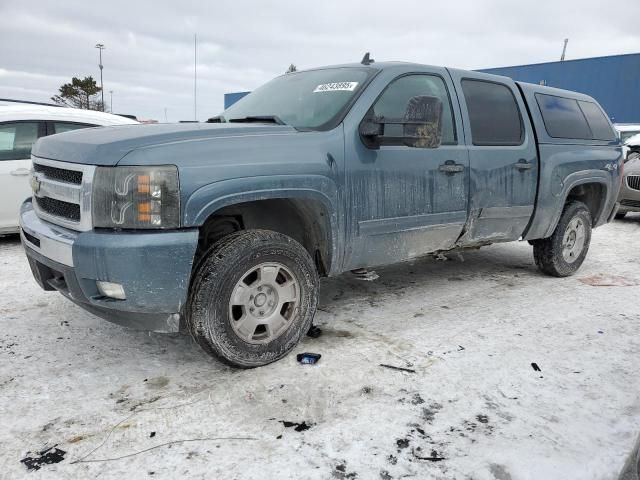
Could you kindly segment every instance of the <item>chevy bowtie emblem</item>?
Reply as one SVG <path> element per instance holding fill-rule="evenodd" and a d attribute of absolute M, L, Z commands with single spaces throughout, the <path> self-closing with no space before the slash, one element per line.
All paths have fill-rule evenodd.
<path fill-rule="evenodd" d="M 34 194 L 37 194 L 40 190 L 41 186 L 41 182 L 39 178 L 38 178 L 36 174 L 33 174 L 30 181 L 32 190 Z"/>

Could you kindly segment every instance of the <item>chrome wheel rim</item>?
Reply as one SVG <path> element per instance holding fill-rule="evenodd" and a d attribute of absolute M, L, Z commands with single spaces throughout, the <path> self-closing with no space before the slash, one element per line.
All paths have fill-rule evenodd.
<path fill-rule="evenodd" d="M 288 268 L 281 263 L 270 262 L 260 264 L 250 269 L 244 273 L 236 284 L 232 292 L 229 304 L 229 316 L 234 332 L 244 341 L 251 344 L 263 344 L 271 342 L 283 334 L 292 323 L 300 308 L 300 288 L 299 283 Z"/>
<path fill-rule="evenodd" d="M 573 263 L 578 259 L 584 248 L 586 239 L 586 228 L 584 222 L 581 218 L 574 218 L 568 225 L 563 236 L 562 253 L 564 260 L 568 263 Z"/>

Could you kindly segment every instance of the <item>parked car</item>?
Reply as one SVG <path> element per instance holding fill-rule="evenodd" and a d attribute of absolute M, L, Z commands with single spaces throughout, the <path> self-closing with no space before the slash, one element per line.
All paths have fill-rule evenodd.
<path fill-rule="evenodd" d="M 635 135 L 626 139 L 624 146 L 627 152 L 625 159 L 624 172 L 624 176 L 619 196 L 620 207 L 616 216 L 617 219 L 624 218 L 628 212 L 640 212 L 640 134 Z"/>
<path fill-rule="evenodd" d="M 263 85 L 206 124 L 158 125 L 107 128 L 40 139 L 34 148 L 34 196 L 21 209 L 22 240 L 36 281 L 46 290 L 57 290 L 85 309 L 121 325 L 157 331 L 189 331 L 205 351 L 231 365 L 246 368 L 264 365 L 286 356 L 310 328 L 318 301 L 319 277 L 408 260 L 425 255 L 518 240 L 529 240 L 538 269 L 557 278 L 573 274 L 583 262 L 589 247 L 592 228 L 608 223 L 615 214 L 622 162 L 620 140 L 596 100 L 583 94 L 517 82 L 503 76 L 407 63 L 372 63 L 365 58 L 362 63 L 285 74 Z"/>
<path fill-rule="evenodd" d="M 635 135 L 640 134 L 640 124 L 635 124 L 625 123 L 623 124 L 614 124 L 614 128 L 619 132 L 622 143 L 624 143 L 631 137 Z"/>
<path fill-rule="evenodd" d="M 101 112 L 59 107 L 28 104 L 0 105 L 0 190 L 2 197 L 0 203 L 0 234 L 19 232 L 18 220 L 20 205 L 32 192 L 29 182 L 29 172 L 31 168 L 31 161 L 30 157 L 32 144 L 41 137 L 77 129 L 106 125 L 132 124 L 138 123 L 122 117 Z"/>
<path fill-rule="evenodd" d="M 624 143 L 624 147 L 626 147 L 628 151 L 628 155 L 635 154 L 636 156 L 640 156 L 640 133 L 628 138 Z"/>
<path fill-rule="evenodd" d="M 617 131 L 623 145 L 623 155 L 625 159 L 630 151 L 625 145 L 627 141 L 632 137 L 636 135 L 640 134 L 640 124 L 635 124 L 626 123 L 622 124 L 614 124 L 614 127 Z"/>

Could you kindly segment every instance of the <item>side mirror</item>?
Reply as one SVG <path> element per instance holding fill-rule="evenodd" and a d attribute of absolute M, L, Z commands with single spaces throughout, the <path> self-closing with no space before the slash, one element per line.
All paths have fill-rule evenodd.
<path fill-rule="evenodd" d="M 364 137 L 376 137 L 383 134 L 383 124 L 379 122 L 376 118 L 367 118 L 361 122 L 359 129 L 360 135 Z"/>
<path fill-rule="evenodd" d="M 415 96 L 410 99 L 407 105 L 403 121 L 403 140 L 405 145 L 418 148 L 436 148 L 441 145 L 442 131 L 442 119 L 443 105 L 439 98 L 431 96 Z"/>
<path fill-rule="evenodd" d="M 379 147 L 379 142 L 377 138 L 383 135 L 384 129 L 384 124 L 379 122 L 381 121 L 374 117 L 369 117 L 362 121 L 359 127 L 359 133 L 363 140 L 366 145 L 370 148 L 375 148 Z"/>

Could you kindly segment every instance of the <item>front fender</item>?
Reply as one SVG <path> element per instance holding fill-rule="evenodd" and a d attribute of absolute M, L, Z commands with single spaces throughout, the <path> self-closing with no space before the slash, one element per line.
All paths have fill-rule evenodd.
<path fill-rule="evenodd" d="M 321 175 L 271 175 L 239 178 L 224 180 L 206 185 L 193 192 L 186 201 L 183 211 L 183 217 L 182 226 L 187 227 L 199 227 L 215 212 L 227 206 L 248 202 L 271 199 L 305 199 L 318 201 L 322 204 L 326 212 L 330 230 L 331 248 L 332 258 L 337 260 L 341 258 L 341 254 L 338 250 L 342 238 L 341 230 L 338 226 L 338 192 L 337 187 L 333 180 Z"/>
<path fill-rule="evenodd" d="M 192 193 L 188 199 L 184 208 L 182 225 L 186 227 L 201 226 L 212 213 L 226 206 L 251 201 L 282 198 L 305 198 L 318 200 L 323 204 L 331 216 L 335 216 L 337 203 L 337 188 L 334 182 L 326 177 L 318 175 L 278 175 L 276 176 L 261 176 L 230 179 L 212 183 L 202 187 Z"/>

